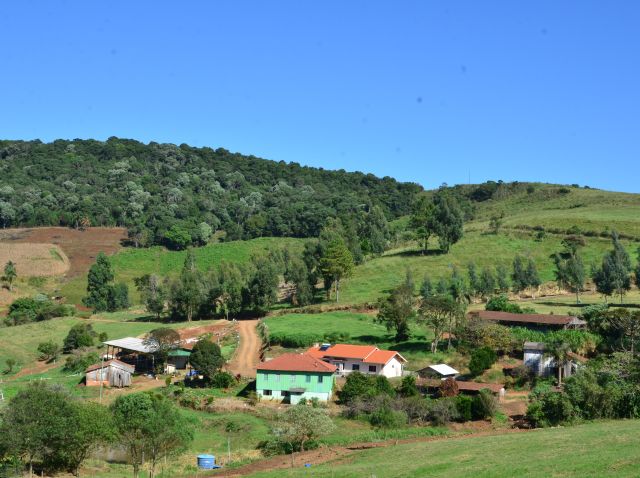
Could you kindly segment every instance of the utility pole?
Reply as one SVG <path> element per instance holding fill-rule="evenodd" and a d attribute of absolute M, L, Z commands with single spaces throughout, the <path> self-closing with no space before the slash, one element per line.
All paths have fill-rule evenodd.
<path fill-rule="evenodd" d="M 229 434 L 227 438 L 228 446 L 228 463 L 231 463 L 231 459 L 230 444 L 230 438 Z"/>
<path fill-rule="evenodd" d="M 103 354 L 101 359 L 100 378 L 100 383 L 99 400 L 100 405 L 102 402 L 102 393 L 104 377 L 104 354 Z"/>

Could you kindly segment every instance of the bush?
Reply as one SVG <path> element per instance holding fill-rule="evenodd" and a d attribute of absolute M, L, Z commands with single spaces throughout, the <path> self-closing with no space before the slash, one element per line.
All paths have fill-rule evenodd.
<path fill-rule="evenodd" d="M 507 296 L 503 294 L 491 297 L 487 302 L 485 306 L 485 310 L 490 311 L 500 311 L 512 313 L 516 313 L 520 314 L 524 312 L 523 311 L 518 304 L 510 303 Z"/>
<path fill-rule="evenodd" d="M 406 425 L 407 421 L 407 414 L 401 410 L 393 410 L 390 408 L 385 406 L 371 413 L 369 420 L 371 425 L 378 428 L 397 428 Z"/>
<path fill-rule="evenodd" d="M 358 398 L 370 398 L 382 394 L 389 396 L 395 396 L 395 391 L 385 376 L 369 376 L 356 371 L 349 374 L 343 387 L 340 393 L 340 400 L 344 403 L 348 403 Z"/>
<path fill-rule="evenodd" d="M 430 417 L 433 424 L 439 426 L 443 426 L 451 422 L 460 418 L 456 403 L 456 398 L 446 397 L 448 398 L 442 398 L 430 401 Z"/>
<path fill-rule="evenodd" d="M 459 416 L 459 420 L 464 422 L 473 420 L 472 410 L 472 406 L 473 398 L 467 395 L 458 395 L 456 398 L 456 408 L 458 412 Z"/>
<path fill-rule="evenodd" d="M 473 396 L 471 407 L 472 418 L 475 420 L 481 420 L 493 417 L 497 411 L 498 407 L 498 403 L 496 397 L 489 390 L 483 389 L 477 395 Z"/>
<path fill-rule="evenodd" d="M 59 355 L 61 351 L 61 347 L 57 344 L 51 340 L 40 343 L 37 348 L 37 350 L 39 353 L 39 360 L 47 361 L 51 361 L 56 359 Z"/>
<path fill-rule="evenodd" d="M 63 370 L 67 372 L 76 373 L 81 373 L 85 371 L 89 366 L 98 363 L 100 360 L 100 358 L 96 352 L 88 352 L 81 350 L 75 350 L 66 360 Z"/>
<path fill-rule="evenodd" d="M 527 418 L 536 426 L 554 426 L 563 423 L 571 422 L 575 417 L 575 411 L 570 399 L 563 393 L 550 390 L 536 394 L 527 410 Z"/>
<path fill-rule="evenodd" d="M 486 370 L 490 368 L 497 360 L 497 356 L 494 350 L 488 347 L 481 347 L 481 348 L 474 350 L 471 355 L 471 359 L 469 363 L 469 369 L 472 376 L 478 376 Z"/>
<path fill-rule="evenodd" d="M 403 377 L 401 384 L 397 390 L 398 394 L 402 397 L 409 397 L 419 395 L 419 391 L 416 385 L 416 380 L 414 376 L 410 375 Z"/>
<path fill-rule="evenodd" d="M 318 334 L 306 333 L 293 333 L 283 332 L 281 333 L 271 333 L 269 337 L 269 341 L 271 345 L 280 345 L 287 348 L 304 348 L 312 346 L 314 344 L 322 341 L 322 337 Z"/>
<path fill-rule="evenodd" d="M 65 353 L 67 353 L 73 350 L 83 347 L 89 347 L 94 345 L 94 338 L 96 334 L 93 329 L 91 324 L 81 323 L 73 326 L 68 333 L 63 342 L 63 349 Z"/>
<path fill-rule="evenodd" d="M 338 343 L 343 343 L 349 341 L 350 337 L 350 334 L 346 332 L 332 332 L 324 335 L 324 342 L 333 344 Z"/>
<path fill-rule="evenodd" d="M 227 372 L 223 371 L 218 371 L 220 372 L 215 373 L 211 379 L 211 386 L 215 388 L 223 388 L 225 389 L 231 387 L 235 382 L 235 377 L 231 374 Z"/>

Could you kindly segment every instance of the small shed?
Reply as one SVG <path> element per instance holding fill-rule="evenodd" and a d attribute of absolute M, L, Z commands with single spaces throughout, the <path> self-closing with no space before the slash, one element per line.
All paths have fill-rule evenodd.
<path fill-rule="evenodd" d="M 548 376 L 552 374 L 555 366 L 553 358 L 549 355 L 545 353 L 545 344 L 540 342 L 524 342 L 523 349 L 524 354 L 523 359 L 524 365 L 530 369 L 536 376 Z"/>
<path fill-rule="evenodd" d="M 114 387 L 123 387 L 130 386 L 132 381 L 132 377 L 135 367 L 115 359 L 107 361 L 90 366 L 86 370 L 85 382 L 87 386 L 98 386 L 102 383 L 104 385 Z"/>
<path fill-rule="evenodd" d="M 438 378 L 442 380 L 449 378 L 454 378 L 460 374 L 460 372 L 446 364 L 437 364 L 435 365 L 431 365 L 422 369 L 417 371 L 418 375 L 423 378 Z"/>
<path fill-rule="evenodd" d="M 168 351 L 167 369 L 173 368 L 173 371 L 178 370 L 185 370 L 187 367 L 191 353 L 190 351 L 182 348 Z"/>

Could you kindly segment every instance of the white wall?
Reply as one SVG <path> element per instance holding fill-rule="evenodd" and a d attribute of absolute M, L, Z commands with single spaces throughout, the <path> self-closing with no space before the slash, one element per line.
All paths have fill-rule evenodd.
<path fill-rule="evenodd" d="M 397 359 L 397 357 L 395 357 L 387 363 L 382 370 L 382 375 L 388 378 L 397 377 L 401 377 L 403 372 L 403 366 L 402 362 Z"/>
<path fill-rule="evenodd" d="M 332 361 L 330 362 L 338 367 L 337 374 L 346 375 L 354 371 L 353 366 L 354 364 L 359 366 L 359 372 L 366 374 L 383 375 L 389 378 L 402 376 L 403 368 L 403 364 L 395 357 L 385 365 L 380 364 L 364 363 L 360 360 L 354 359 L 348 359 L 343 362 L 337 361 Z M 375 371 L 370 371 L 369 367 L 375 367 Z"/>

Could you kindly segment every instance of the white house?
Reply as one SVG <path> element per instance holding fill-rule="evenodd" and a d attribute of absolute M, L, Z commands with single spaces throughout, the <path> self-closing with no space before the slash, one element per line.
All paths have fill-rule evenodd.
<path fill-rule="evenodd" d="M 356 371 L 366 374 L 382 375 L 389 378 L 402 376 L 404 365 L 407 361 L 402 355 L 395 351 L 381 350 L 374 346 L 362 345 L 338 344 L 333 345 L 329 344 L 323 344 L 309 348 L 307 353 L 324 361 L 332 364 L 336 366 L 338 375 L 344 375 Z"/>
<path fill-rule="evenodd" d="M 552 356 L 545 352 L 545 344 L 537 342 L 525 342 L 523 348 L 524 355 L 523 358 L 524 365 L 528 367 L 535 375 L 546 377 L 552 375 L 557 375 L 558 371 L 558 365 Z M 569 353 L 569 360 L 566 361 L 561 372 L 562 377 L 568 377 L 574 374 L 586 359 L 574 353 Z"/>
<path fill-rule="evenodd" d="M 435 365 L 431 365 L 418 371 L 417 370 L 418 375 L 424 378 L 437 378 L 443 380 L 450 378 L 454 378 L 460 374 L 460 372 L 446 364 L 437 364 Z"/>

